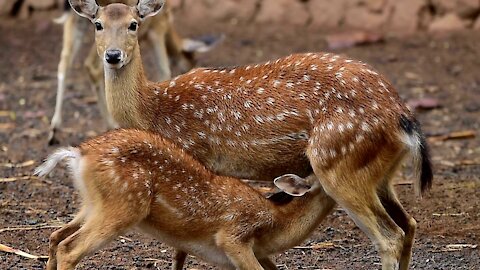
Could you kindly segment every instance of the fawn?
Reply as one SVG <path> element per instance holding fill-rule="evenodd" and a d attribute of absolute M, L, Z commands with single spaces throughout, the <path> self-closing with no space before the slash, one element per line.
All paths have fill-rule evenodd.
<path fill-rule="evenodd" d="M 284 175 L 275 179 L 275 185 L 291 194 L 304 196 L 294 198 L 286 194 L 278 193 L 267 199 L 258 191 L 238 179 L 215 175 L 179 147 L 158 135 L 144 131 L 119 129 L 86 141 L 77 148 L 62 148 L 53 153 L 35 172 L 41 176 L 48 174 L 60 160 L 66 159 L 76 187 L 79 191 L 83 200 L 81 210 L 72 221 L 52 234 L 47 269 L 74 269 L 76 264 L 86 255 L 95 251 L 132 227 L 136 227 L 181 251 L 177 253 L 173 269 L 181 270 L 187 253 L 191 253 L 209 262 L 227 269 L 278 269 L 268 256 L 280 252 L 300 243 L 313 231 L 329 212 L 335 203 L 329 200 L 326 205 L 322 204 L 326 195 L 318 181 L 310 181 L 294 175 Z"/>
<path fill-rule="evenodd" d="M 127 30 L 133 24 L 141 24 L 144 19 L 159 12 L 165 1 L 159 0 L 140 0 L 136 6 L 117 4 L 99 7 L 91 0 L 70 0 L 73 10 L 96 25 L 95 38 L 98 53 L 104 64 L 107 108 L 120 127 L 147 130 L 157 133 L 179 145 L 205 166 L 217 174 L 240 178 L 270 181 L 278 176 L 292 173 L 304 178 L 313 173 L 329 196 L 324 197 L 324 205 L 331 205 L 331 201 L 338 203 L 370 238 L 378 250 L 382 261 L 382 269 L 408 269 L 416 226 L 415 220 L 406 212 L 397 198 L 391 181 L 394 173 L 406 156 L 413 156 L 418 180 L 415 185 L 417 195 L 431 187 L 433 175 L 427 143 L 418 122 L 402 101 L 392 85 L 380 74 L 364 63 L 329 53 L 313 53 L 297 54 L 272 61 L 244 66 L 220 68 L 198 68 L 168 81 L 154 83 L 147 80 L 142 67 L 137 31 Z"/>
<path fill-rule="evenodd" d="M 214 38 L 208 41 L 197 40 L 181 37 L 176 31 L 173 24 L 173 15 L 170 7 L 166 5 L 163 12 L 158 16 L 152 18 L 146 21 L 142 28 L 140 36 L 148 39 L 152 45 L 155 53 L 159 71 L 156 77 L 159 80 L 166 80 L 171 78 L 170 62 L 183 73 L 189 70 L 196 64 L 195 52 L 205 52 L 211 50 L 221 39 Z M 60 127 L 62 120 L 62 110 L 65 88 L 65 79 L 71 64 L 79 49 L 87 29 L 85 21 L 74 15 L 69 12 L 66 12 L 63 16 L 54 22 L 63 23 L 63 37 L 61 57 L 58 66 L 58 83 L 55 110 L 51 122 L 49 137 L 49 144 L 54 144 L 58 141 L 55 135 L 56 130 Z M 95 91 L 99 108 L 103 118 L 110 129 L 118 126 L 110 116 L 106 107 L 105 100 L 103 70 L 102 64 L 97 55 L 96 47 L 92 46 L 84 64 Z M 113 3 L 136 4 L 139 0 L 98 0 L 97 2 L 103 6 Z M 71 10 L 68 0 L 65 0 L 65 11 Z"/>

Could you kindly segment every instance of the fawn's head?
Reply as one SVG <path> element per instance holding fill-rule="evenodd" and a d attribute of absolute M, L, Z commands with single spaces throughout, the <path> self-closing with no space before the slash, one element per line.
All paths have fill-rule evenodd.
<path fill-rule="evenodd" d="M 148 17 L 156 15 L 162 8 L 164 4 L 165 0 L 139 0 L 137 6 L 128 6 L 124 4 L 117 3 L 108 5 L 104 7 L 100 7 L 95 0 L 69 0 L 70 4 L 76 13 L 83 17 L 88 18 L 95 26 L 95 40 L 98 54 L 103 60 L 106 67 L 117 69 L 121 68 L 129 63 L 133 54 L 135 47 L 138 46 L 138 29 L 140 24 Z"/>

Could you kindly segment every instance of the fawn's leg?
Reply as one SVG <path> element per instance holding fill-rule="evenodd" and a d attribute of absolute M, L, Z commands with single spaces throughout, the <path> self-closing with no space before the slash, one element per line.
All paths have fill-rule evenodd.
<path fill-rule="evenodd" d="M 53 270 L 57 269 L 57 263 L 56 254 L 59 243 L 72 234 L 79 230 L 84 219 L 85 218 L 86 210 L 85 208 L 82 208 L 72 221 L 68 223 L 61 228 L 52 233 L 50 237 L 49 250 L 49 257 L 46 268 L 48 270 Z"/>
<path fill-rule="evenodd" d="M 252 249 L 251 243 L 241 241 L 233 237 L 232 234 L 225 231 L 223 231 L 217 234 L 217 245 L 222 248 L 225 253 L 230 260 L 236 269 L 241 270 L 262 270 L 264 269 L 257 259 Z"/>
<path fill-rule="evenodd" d="M 405 237 L 403 243 L 403 247 L 400 259 L 399 270 L 407 270 L 411 259 L 415 233 L 416 227 L 416 223 L 415 219 L 408 214 L 404 209 L 397 197 L 392 186 L 389 185 L 380 190 L 379 194 L 381 202 L 387 212 L 390 216 L 395 222 L 405 233 Z"/>
<path fill-rule="evenodd" d="M 96 213 L 88 216 L 85 223 L 82 227 L 59 244 L 57 252 L 57 265 L 58 269 L 63 270 L 75 269 L 75 267 L 83 257 L 94 252 L 114 239 L 131 226 L 132 226 L 135 220 L 135 217 L 125 215 L 123 217 L 105 214 L 106 213 Z"/>
<path fill-rule="evenodd" d="M 258 259 L 258 260 L 262 266 L 265 270 L 276 270 L 278 269 L 276 265 L 271 259 L 267 258 L 260 258 L 262 259 Z"/>
<path fill-rule="evenodd" d="M 181 250 L 176 249 L 175 251 L 174 260 L 172 266 L 172 270 L 182 270 L 188 254 L 185 252 Z"/>

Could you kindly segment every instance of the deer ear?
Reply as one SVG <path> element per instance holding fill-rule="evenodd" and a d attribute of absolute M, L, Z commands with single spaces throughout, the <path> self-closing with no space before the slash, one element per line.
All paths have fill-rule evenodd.
<path fill-rule="evenodd" d="M 293 174 L 286 174 L 281 176 L 274 179 L 274 183 L 276 187 L 277 187 L 286 193 L 292 196 L 302 196 L 306 193 L 311 190 L 311 186 L 307 183 L 305 179 Z"/>
<path fill-rule="evenodd" d="M 87 18 L 91 20 L 95 19 L 97 12 L 99 8 L 95 0 L 69 0 L 69 2 L 73 10 L 79 15 L 83 17 Z"/>
<path fill-rule="evenodd" d="M 138 14 L 141 19 L 145 19 L 145 18 L 156 15 L 162 8 L 165 4 L 165 0 L 139 0 L 137 5 L 136 7 Z"/>

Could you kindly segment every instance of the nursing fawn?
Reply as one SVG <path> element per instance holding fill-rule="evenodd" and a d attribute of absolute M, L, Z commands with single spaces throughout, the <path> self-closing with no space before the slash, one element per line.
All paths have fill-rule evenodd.
<path fill-rule="evenodd" d="M 412 154 L 418 178 L 415 187 L 419 194 L 432 184 L 432 170 L 426 141 L 419 124 L 400 98 L 391 84 L 381 75 L 364 63 L 328 53 L 297 54 L 276 60 L 244 66 L 220 68 L 199 68 L 168 81 L 153 84 L 145 78 L 141 60 L 136 31 L 127 30 L 133 22 L 141 26 L 144 19 L 159 12 L 163 4 L 162 0 L 142 0 L 134 7 L 118 4 L 99 7 L 92 1 L 71 0 L 71 5 L 78 14 L 101 26 L 95 35 L 97 50 L 104 64 L 107 107 L 119 126 L 153 131 L 174 142 L 215 173 L 234 177 L 269 181 L 281 175 L 292 173 L 304 177 L 313 173 L 329 196 L 324 197 L 324 206 L 334 201 L 344 208 L 357 225 L 368 235 L 379 251 L 382 261 L 382 269 L 408 269 L 414 237 L 416 222 L 402 207 L 392 187 L 392 176 L 407 155 Z"/>
<path fill-rule="evenodd" d="M 335 202 L 329 201 L 324 205 L 325 193 L 317 179 L 302 179 L 295 175 L 285 175 L 274 180 L 277 186 L 291 194 L 305 196 L 293 197 L 284 193 L 278 193 L 267 199 L 261 193 L 238 179 L 215 175 L 180 148 L 156 134 L 137 130 L 116 130 L 82 143 L 78 148 L 61 148 L 48 157 L 45 163 L 36 169 L 36 174 L 43 176 L 49 173 L 59 161 L 66 159 L 75 185 L 82 198 L 81 210 L 72 221 L 52 234 L 47 269 L 74 269 L 76 264 L 86 255 L 92 253 L 131 228 L 136 227 L 165 243 L 178 249 L 173 269 L 182 269 L 186 254 L 190 253 L 222 268 L 247 270 L 262 269 L 278 269 L 268 256 L 280 252 L 300 243 L 310 235 L 329 212 Z"/>

